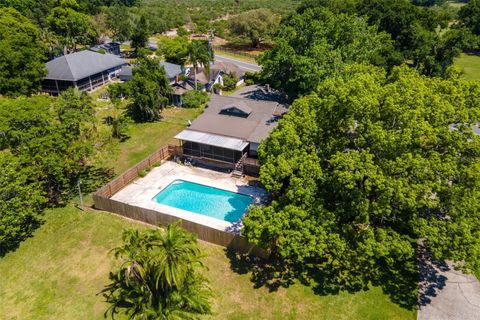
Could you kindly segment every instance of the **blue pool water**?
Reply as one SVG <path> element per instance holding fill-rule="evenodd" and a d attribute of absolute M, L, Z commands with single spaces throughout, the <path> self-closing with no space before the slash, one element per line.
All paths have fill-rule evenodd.
<path fill-rule="evenodd" d="M 230 222 L 235 222 L 241 219 L 249 206 L 253 203 L 253 199 L 249 196 L 199 184 L 181 180 L 175 180 L 152 199 L 157 203 L 177 208 L 208 216 L 214 218 Z"/>

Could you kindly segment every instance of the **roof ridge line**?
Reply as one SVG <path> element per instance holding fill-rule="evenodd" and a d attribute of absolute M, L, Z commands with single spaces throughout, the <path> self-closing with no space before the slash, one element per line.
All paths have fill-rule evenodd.
<path fill-rule="evenodd" d="M 68 58 L 69 54 L 65 54 L 67 55 L 64 55 L 66 63 L 67 63 L 68 69 L 71 76 L 74 82 L 78 81 L 77 80 L 72 71 L 72 69 L 70 65 L 69 60 Z M 77 53 L 76 51 L 75 53 Z"/>

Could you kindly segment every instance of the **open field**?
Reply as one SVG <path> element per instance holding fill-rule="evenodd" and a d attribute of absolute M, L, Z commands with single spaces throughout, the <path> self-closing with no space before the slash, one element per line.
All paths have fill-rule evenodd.
<path fill-rule="evenodd" d="M 455 61 L 455 65 L 459 67 L 463 70 L 465 78 L 471 80 L 480 80 L 480 55 L 476 55 L 472 54 L 462 53 L 459 58 L 458 57 Z"/>
<path fill-rule="evenodd" d="M 70 205 L 65 208 L 47 211 L 45 224 L 35 232 L 34 236 L 21 244 L 20 248 L 0 260 L 0 274 L 5 275 L 0 283 L 0 313 L 4 319 L 103 319 L 103 313 L 107 307 L 99 293 L 108 282 L 108 273 L 114 264 L 113 256 L 108 252 L 120 243 L 122 229 L 126 227 L 145 228 L 144 225 L 123 219 L 108 213 L 89 210 L 83 212 Z M 232 266 L 223 248 L 202 242 L 201 247 L 206 254 L 205 262 L 208 269 L 206 276 L 210 279 L 214 295 L 213 306 L 214 314 L 206 318 L 217 319 L 415 319 L 416 312 L 403 309 L 389 301 L 388 297 L 378 288 L 354 294 L 344 293 L 328 296 L 316 296 L 309 287 L 295 285 L 287 289 L 281 288 L 275 292 L 270 292 L 265 288 L 254 289 L 248 273 L 242 274 L 232 271 Z"/>

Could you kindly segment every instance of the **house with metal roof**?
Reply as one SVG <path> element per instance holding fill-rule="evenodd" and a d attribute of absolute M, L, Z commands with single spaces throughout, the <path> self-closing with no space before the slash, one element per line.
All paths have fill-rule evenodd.
<path fill-rule="evenodd" d="M 279 119 L 289 110 L 285 105 L 272 101 L 265 101 L 216 95 L 212 95 L 210 100 L 203 114 L 193 121 L 189 127 L 176 135 L 182 149 L 183 155 L 199 161 L 217 165 L 232 169 L 236 168 L 240 162 L 248 157 L 256 159 L 258 146 L 270 133 L 277 124 Z"/>
<path fill-rule="evenodd" d="M 128 66 L 128 62 L 115 55 L 109 54 L 101 54 L 89 50 L 85 50 L 56 58 L 46 63 L 47 74 L 42 83 L 42 91 L 54 95 L 58 95 L 63 91 L 71 87 L 75 87 L 82 91 L 90 91 L 109 82 L 113 79 L 117 77 L 119 72 L 123 67 Z"/>

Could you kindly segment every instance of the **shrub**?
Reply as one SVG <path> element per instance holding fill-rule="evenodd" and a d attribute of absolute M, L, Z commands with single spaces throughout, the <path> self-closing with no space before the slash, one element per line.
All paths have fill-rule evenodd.
<path fill-rule="evenodd" d="M 231 73 L 227 74 L 225 74 L 222 76 L 223 82 L 223 88 L 226 90 L 234 90 L 239 80 L 239 79 L 235 74 Z"/>
<path fill-rule="evenodd" d="M 260 74 L 261 73 L 255 72 L 246 72 L 245 75 L 245 84 L 248 85 L 258 84 L 261 83 Z"/>
<path fill-rule="evenodd" d="M 188 30 L 183 27 L 179 27 L 177 30 L 177 35 L 180 37 L 188 36 L 189 34 Z"/>
<path fill-rule="evenodd" d="M 196 108 L 201 106 L 208 102 L 209 100 L 208 94 L 203 91 L 194 90 L 186 92 L 183 96 L 183 107 L 188 108 Z"/>

